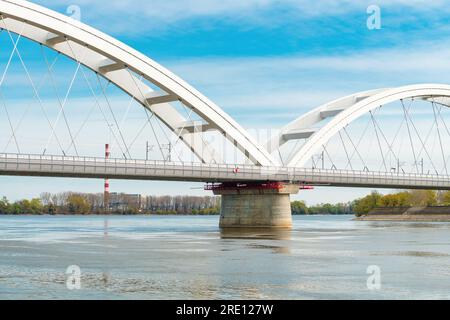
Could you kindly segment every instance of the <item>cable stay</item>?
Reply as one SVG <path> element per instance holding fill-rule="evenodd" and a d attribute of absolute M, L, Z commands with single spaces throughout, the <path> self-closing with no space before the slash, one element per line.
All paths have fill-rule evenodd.
<path fill-rule="evenodd" d="M 388 170 L 386 165 L 385 158 L 383 152 L 383 151 L 379 137 L 377 128 L 372 111 L 369 112 L 371 117 L 375 132 L 379 148 L 381 156 L 382 156 L 383 165 L 387 173 Z"/>
<path fill-rule="evenodd" d="M 347 148 L 342 137 L 342 135 L 340 131 L 339 130 L 338 134 L 344 150 L 347 158 L 348 164 L 348 166 L 349 164 L 352 171 L 353 169 L 353 167 L 352 167 L 348 151 L 347 152 Z"/>
<path fill-rule="evenodd" d="M 14 128 L 14 133 L 19 131 L 23 121 L 27 115 L 32 105 L 32 101 L 29 101 L 26 105 L 25 111 L 22 114 L 19 120 Z M 37 87 L 39 91 L 45 83 L 46 85 L 46 81 L 49 75 L 48 72 L 46 72 Z M 14 135 L 10 135 L 10 136 L 6 145 L 4 149 L 3 148 L 3 153 L 5 153 L 13 139 L 14 139 Z M 52 69 L 58 60 L 60 56 L 59 52 L 54 59 L 52 61 L 51 65 L 51 69 Z"/>
<path fill-rule="evenodd" d="M 54 128 L 51 123 L 46 112 L 39 94 L 35 85 L 20 53 L 17 46 L 18 40 L 16 43 L 14 40 L 3 18 L 3 16 L 0 16 L 2 22 L 4 26 L 7 31 L 12 44 L 14 44 L 14 46 L 12 54 L 16 53 L 25 72 L 29 82 L 33 90 L 34 97 L 38 100 L 40 107 L 48 123 L 50 128 L 53 133 L 55 132 Z M 64 150 L 57 136 L 55 136 L 57 142 L 63 154 L 65 155 Z M 45 154 L 46 150 L 45 148 L 43 154 Z M 20 38 L 21 34 L 19 34 Z"/>
<path fill-rule="evenodd" d="M 435 121 L 436 125 L 439 142 L 442 156 L 445 173 L 447 175 L 448 175 L 446 163 L 446 159 L 445 157 L 444 150 L 442 142 L 441 134 L 440 133 L 439 126 L 436 113 L 434 99 L 433 97 L 432 103 L 432 107 Z"/>
<path fill-rule="evenodd" d="M 60 112 L 55 122 L 54 127 L 56 128 L 57 124 L 59 120 L 59 115 L 62 114 L 63 118 L 71 140 L 71 145 L 73 145 L 75 153 L 77 156 L 79 155 L 70 126 L 65 113 L 64 109 L 67 102 L 68 97 L 72 89 L 74 81 L 78 74 L 79 69 L 81 65 L 78 61 L 77 67 L 65 96 L 64 101 L 61 101 L 58 91 L 53 73 L 42 45 L 40 45 L 42 55 L 43 55 L 48 71 L 54 92 L 56 96 L 58 103 L 60 107 Z"/>
<path fill-rule="evenodd" d="M 435 172 L 438 173 L 438 172 L 431 158 L 419 133 L 408 111 L 404 108 L 404 112 L 406 116 L 409 120 L 423 148 Z M 417 162 L 417 158 L 415 156 L 415 162 Z M 417 173 L 419 173 L 418 170 L 419 169 L 417 169 Z M 417 166 L 415 167 L 417 168 Z"/>

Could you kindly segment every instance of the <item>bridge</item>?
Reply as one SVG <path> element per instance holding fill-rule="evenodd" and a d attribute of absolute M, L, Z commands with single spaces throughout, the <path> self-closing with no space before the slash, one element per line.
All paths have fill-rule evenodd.
<path fill-rule="evenodd" d="M 111 159 L 87 157 L 74 157 L 9 154 L 0 154 L 0 175 L 37 176 L 106 179 L 104 178 L 135 180 L 182 181 L 213 183 L 223 182 L 246 183 L 264 183 L 268 181 L 274 181 L 305 186 L 367 187 L 424 189 L 431 189 L 450 190 L 450 177 L 441 175 L 383 172 L 373 172 L 350 170 L 335 170 L 289 167 L 264 167 L 249 165 L 240 166 L 236 173 L 236 166 L 228 164 L 208 164 L 196 163 L 115 159 Z"/>
<path fill-rule="evenodd" d="M 262 139 L 257 139 L 217 105 L 182 79 L 148 57 L 117 40 L 79 21 L 26 1 L 16 0 L 0 0 L 0 41 L 1 45 L 0 102 L 3 112 L 0 116 L 0 148 L 4 144 L 0 157 L 0 175 L 146 180 L 190 181 L 208 183 L 207 189 L 222 196 L 221 227 L 252 226 L 287 227 L 291 225 L 290 203 L 289 196 L 304 187 L 315 186 L 450 190 L 450 177 L 447 167 L 450 157 L 446 147 L 450 142 L 450 86 L 446 84 L 420 84 L 370 90 L 352 94 L 318 106 Z M 113 147 L 114 156 L 98 156 L 105 142 Z M 145 144 L 146 160 L 138 152 Z"/>

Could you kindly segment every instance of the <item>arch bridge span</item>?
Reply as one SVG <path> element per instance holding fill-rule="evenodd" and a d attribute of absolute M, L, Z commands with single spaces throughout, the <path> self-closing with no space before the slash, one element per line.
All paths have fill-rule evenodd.
<path fill-rule="evenodd" d="M 304 167 L 310 158 L 316 153 L 344 128 L 361 117 L 373 111 L 381 106 L 397 101 L 402 101 L 406 99 L 413 99 L 426 101 L 446 107 L 450 107 L 450 86 L 445 84 L 420 84 L 384 89 L 379 89 L 356 93 L 348 96 L 343 97 L 320 106 L 301 116 L 281 129 L 280 133 L 272 137 L 266 144 L 267 149 L 272 153 L 289 141 L 303 139 L 307 140 L 300 148 L 287 159 L 286 164 L 289 167 Z M 324 120 L 329 120 L 326 124 L 321 127 L 315 126 Z"/>
<path fill-rule="evenodd" d="M 0 153 L 0 175 L 150 180 L 189 181 L 213 183 L 230 183 L 235 189 L 223 188 L 212 189 L 223 196 L 220 225 L 224 227 L 247 226 L 268 226 L 285 227 L 291 225 L 289 194 L 298 193 L 299 185 L 369 187 L 450 190 L 450 177 L 447 170 L 442 174 L 436 170 L 434 174 L 395 172 L 382 172 L 375 170 L 349 170 L 306 168 L 308 161 L 325 145 L 343 129 L 360 118 L 383 105 L 408 99 L 432 102 L 436 128 L 443 120 L 436 115 L 435 105 L 450 107 L 450 86 L 442 84 L 422 84 L 360 92 L 332 101 L 312 110 L 290 123 L 263 145 L 259 143 L 233 119 L 218 106 L 182 79 L 148 57 L 117 40 L 93 28 L 73 19 L 40 6 L 21 0 L 0 0 L 0 31 L 7 33 L 14 46 L 12 54 L 16 51 L 22 61 L 11 33 L 30 40 L 64 55 L 91 70 L 116 86 L 162 122 L 199 159 L 201 163 L 162 161 L 148 161 L 78 157 L 60 156 L 37 155 Z M 236 148 L 251 165 L 226 164 L 214 147 L 198 137 L 205 131 L 216 131 Z M 292 153 L 281 166 L 277 154 L 281 154 L 281 147 L 292 140 L 306 140 L 302 147 Z M 201 119 L 200 124 L 180 113 L 176 107 L 179 102 Z M 446 146 L 439 137 L 444 167 Z M 268 188 L 258 188 L 258 184 L 267 186 L 268 182 L 276 182 Z M 243 190 L 240 186 L 246 184 L 252 186 Z"/>

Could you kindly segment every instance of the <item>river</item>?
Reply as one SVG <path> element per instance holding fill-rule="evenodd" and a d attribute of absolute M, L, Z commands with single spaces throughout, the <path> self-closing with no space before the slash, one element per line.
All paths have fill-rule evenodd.
<path fill-rule="evenodd" d="M 0 299 L 450 299 L 450 223 L 379 222 L 353 221 L 351 216 L 294 216 L 294 229 L 287 231 L 247 230 L 221 232 L 218 227 L 218 216 L 13 216 L 0 216 Z M 69 265 L 82 273 L 74 282 L 67 283 Z"/>

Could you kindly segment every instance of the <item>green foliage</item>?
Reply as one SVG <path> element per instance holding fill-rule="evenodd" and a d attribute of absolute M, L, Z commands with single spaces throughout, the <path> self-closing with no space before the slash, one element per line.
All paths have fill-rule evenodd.
<path fill-rule="evenodd" d="M 83 197 L 84 196 L 72 194 L 74 195 L 70 195 L 67 199 L 67 204 L 69 212 L 69 213 L 76 214 L 85 214 L 89 213 L 90 209 L 90 205 L 88 201 Z"/>
<path fill-rule="evenodd" d="M 101 214 L 105 213 L 103 206 L 103 194 L 86 194 L 67 192 L 53 194 L 42 192 L 41 199 L 23 200 L 11 203 L 4 197 L 0 199 L 0 214 L 7 215 L 32 214 Z M 210 197 L 178 196 L 174 197 L 166 196 L 154 197 L 156 196 L 143 197 L 147 200 L 137 204 L 135 201 L 127 202 L 126 194 L 121 199 L 120 206 L 113 207 L 108 210 L 108 214 L 134 215 L 141 214 L 172 215 L 180 214 L 187 215 L 216 215 L 220 213 L 220 198 L 214 197 Z"/>
<path fill-rule="evenodd" d="M 5 198 L 7 197 L 2 197 L 4 198 L 0 199 L 0 214 L 8 214 L 9 208 L 10 206 L 9 201 Z"/>
<path fill-rule="evenodd" d="M 430 190 L 414 190 L 409 192 L 410 196 L 410 199 L 409 204 L 412 206 L 434 206 L 438 204 L 437 195 L 436 191 Z"/>
<path fill-rule="evenodd" d="M 332 204 L 327 203 L 314 206 L 309 207 L 308 210 L 309 214 L 330 214 L 335 215 L 348 214 L 352 214 L 352 212 L 350 204 L 340 203 L 336 204 Z"/>
<path fill-rule="evenodd" d="M 291 201 L 291 206 L 292 214 L 297 215 L 303 215 L 308 214 L 308 209 L 304 201 L 293 201 L 292 203 Z"/>
<path fill-rule="evenodd" d="M 394 194 L 389 194 L 381 197 L 379 205 L 383 207 L 402 207 L 409 206 L 409 205 L 411 201 L 411 196 L 409 192 L 402 192 Z"/>
<path fill-rule="evenodd" d="M 350 204 L 340 203 L 336 204 L 332 204 L 326 203 L 308 207 L 304 201 L 293 201 L 291 204 L 292 215 L 306 215 L 329 214 L 335 215 L 344 214 L 352 214 L 352 212 Z"/>
<path fill-rule="evenodd" d="M 412 190 L 392 194 L 382 195 L 375 191 L 369 195 L 360 199 L 354 201 L 353 206 L 354 212 L 358 215 L 366 214 L 377 207 L 412 207 L 416 206 L 420 207 L 442 205 L 450 205 L 450 193 L 444 193 L 441 197 L 443 200 L 439 201 L 437 192 L 432 190 Z"/>
<path fill-rule="evenodd" d="M 24 200 L 19 201 L 11 204 L 4 196 L 0 201 L 0 214 L 8 214 L 12 215 L 25 214 L 41 214 L 43 210 L 43 206 L 40 199 Z"/>
<path fill-rule="evenodd" d="M 449 206 L 450 206 L 450 191 L 447 191 L 442 194 L 442 205 Z"/>
<path fill-rule="evenodd" d="M 291 206 L 292 214 L 299 215 L 331 214 L 335 215 L 344 214 L 353 214 L 360 215 L 365 214 L 378 207 L 437 206 L 435 205 L 450 206 L 450 191 L 440 192 L 429 190 L 414 190 L 410 191 L 404 191 L 392 194 L 382 195 L 376 191 L 364 197 L 349 203 L 330 204 L 326 203 L 307 207 L 304 201 L 292 201 Z M 40 199 L 22 200 L 12 203 L 4 197 L 0 199 L 0 214 L 16 215 L 23 214 L 101 214 L 105 212 L 103 208 L 103 194 L 82 194 L 66 192 L 57 194 L 43 193 Z M 149 196 L 144 204 L 138 205 L 124 201 L 119 208 L 109 210 L 108 213 L 133 215 L 140 214 L 173 215 L 177 214 L 198 215 L 216 215 L 220 213 L 220 198 L 208 197 L 178 196 L 174 197 L 164 196 L 159 197 Z"/>
<path fill-rule="evenodd" d="M 193 209 L 192 211 L 192 215 L 216 215 L 220 213 L 220 209 L 219 207 L 215 207 L 213 208 L 209 208 L 197 209 Z"/>
<path fill-rule="evenodd" d="M 372 191 L 371 194 L 367 195 L 367 196 L 360 199 L 354 201 L 353 206 L 353 210 L 357 215 L 366 214 L 375 208 L 381 206 L 381 200 L 383 196 L 379 193 L 376 191 Z"/>

